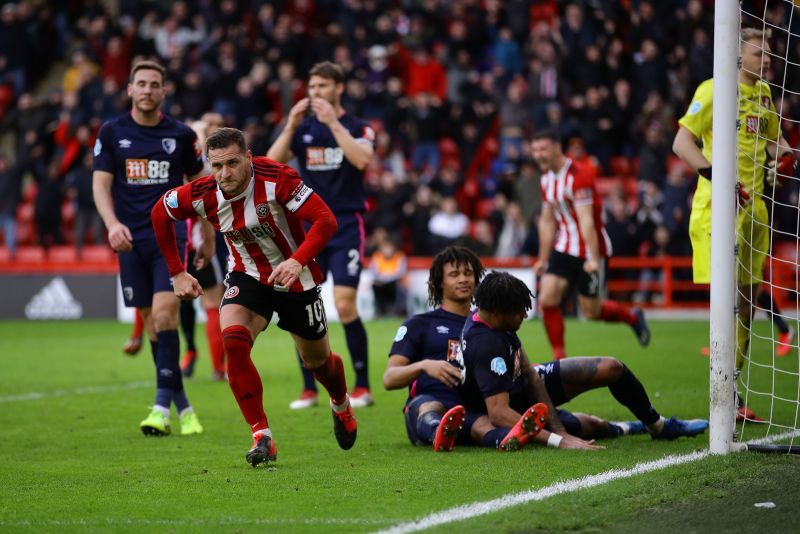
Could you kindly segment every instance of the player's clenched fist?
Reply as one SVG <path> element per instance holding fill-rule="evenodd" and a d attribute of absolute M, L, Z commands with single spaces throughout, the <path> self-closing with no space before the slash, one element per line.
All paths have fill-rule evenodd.
<path fill-rule="evenodd" d="M 192 276 L 186 272 L 181 272 L 173 278 L 173 291 L 178 298 L 182 300 L 190 300 L 198 297 L 203 294 L 202 288 L 197 280 Z"/>
<path fill-rule="evenodd" d="M 109 243 L 113 250 L 117 252 L 127 252 L 132 250 L 132 236 L 128 227 L 121 223 L 117 222 L 109 227 L 108 234 Z"/>
<path fill-rule="evenodd" d="M 291 258 L 289 258 L 278 265 L 274 270 L 268 279 L 268 283 L 270 283 L 278 286 L 289 287 L 297 280 L 302 269 L 302 265 L 297 261 Z"/>

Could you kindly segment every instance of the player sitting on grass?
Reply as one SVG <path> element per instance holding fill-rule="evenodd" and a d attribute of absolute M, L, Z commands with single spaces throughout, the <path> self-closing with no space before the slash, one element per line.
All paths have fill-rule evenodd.
<path fill-rule="evenodd" d="M 651 404 L 643 386 L 626 366 L 614 358 L 584 358 L 558 361 L 535 367 L 530 364 L 516 333 L 532 306 L 532 294 L 523 282 L 507 273 L 492 272 L 485 277 L 474 294 L 478 310 L 467 317 L 461 338 L 461 347 L 465 370 L 465 378 L 462 388 L 467 410 L 487 414 L 492 425 L 499 427 L 515 423 L 532 402 L 543 402 L 553 414 L 554 407 L 590 389 L 608 386 L 613 396 L 639 419 L 640 423 L 627 423 L 625 430 L 636 432 L 646 429 L 654 439 L 672 439 L 700 434 L 708 427 L 708 421 L 699 419 L 685 421 L 672 417 L 665 420 Z M 602 428 L 586 428 L 579 418 L 550 417 L 547 429 L 539 433 L 533 440 L 555 447 L 597 449 L 593 442 L 584 441 L 576 436 L 588 437 L 602 432 Z M 608 425 L 600 420 L 591 425 Z"/>
<path fill-rule="evenodd" d="M 215 229 L 223 233 L 232 259 L 225 281 L 227 288 L 222 301 L 220 318 L 225 352 L 228 358 L 229 384 L 255 441 L 245 458 L 253 467 L 276 459 L 277 453 L 262 402 L 262 382 L 250 356 L 255 337 L 268 326 L 274 312 L 279 315 L 278 327 L 291 333 L 298 351 L 306 365 L 329 393 L 336 439 L 342 449 L 350 449 L 356 441 L 357 427 L 350 404 L 341 358 L 330 350 L 320 287 L 323 277 L 314 257 L 337 230 L 336 220 L 329 208 L 309 187 L 305 186 L 293 169 L 264 157 L 253 157 L 246 145 L 243 131 L 222 127 L 207 138 L 206 150 L 213 174 L 171 190 L 153 207 L 152 218 L 159 244 L 173 278 L 174 292 L 181 299 L 196 298 L 203 293 L 198 281 L 186 272 L 177 248 L 172 220 L 184 220 L 196 213 L 211 222 Z M 303 222 L 311 224 L 307 234 L 303 229 Z"/>
<path fill-rule="evenodd" d="M 433 444 L 435 451 L 451 451 L 457 441 L 463 444 L 477 443 L 494 448 L 514 441 L 523 443 L 531 438 L 524 428 L 546 414 L 542 405 L 537 412 L 524 414 L 513 428 L 493 426 L 486 415 L 465 410 L 463 398 L 458 388 L 462 379 L 459 349 L 461 331 L 469 314 L 474 292 L 485 270 L 479 259 L 470 249 L 455 246 L 447 248 L 435 257 L 430 268 L 428 284 L 429 303 L 437 309 L 411 317 L 399 329 L 392 346 L 383 382 L 387 390 L 410 387 L 410 396 L 404 409 L 408 436 L 413 444 Z M 639 428 L 644 431 L 642 423 L 609 423 L 595 416 L 558 410 L 558 416 L 571 421 L 578 419 L 583 437 L 614 437 Z M 570 368 L 580 368 L 585 358 L 571 359 Z M 576 378 L 588 373 L 576 373 Z M 551 381 L 559 379 L 556 373 Z"/>

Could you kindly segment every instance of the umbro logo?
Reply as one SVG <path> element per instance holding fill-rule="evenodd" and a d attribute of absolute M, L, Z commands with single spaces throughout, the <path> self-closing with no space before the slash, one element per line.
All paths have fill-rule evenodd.
<path fill-rule="evenodd" d="M 132 144 L 131 140 L 126 139 L 123 139 L 119 140 L 119 147 L 125 149 L 129 148 Z"/>
<path fill-rule="evenodd" d="M 437 333 L 442 334 L 448 334 L 449 332 L 449 327 L 441 325 L 439 326 L 437 326 L 436 329 Z"/>
<path fill-rule="evenodd" d="M 303 142 L 306 143 L 311 143 L 313 140 L 313 135 L 309 134 L 304 134 L 302 138 Z"/>
<path fill-rule="evenodd" d="M 56 277 L 32 297 L 31 301 L 25 306 L 25 314 L 28 319 L 80 319 L 82 315 L 82 305 L 74 298 L 62 277 Z"/>

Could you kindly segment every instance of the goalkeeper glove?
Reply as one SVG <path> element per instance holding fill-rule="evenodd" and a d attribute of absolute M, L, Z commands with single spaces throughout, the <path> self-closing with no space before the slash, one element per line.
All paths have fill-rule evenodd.
<path fill-rule="evenodd" d="M 791 152 L 787 152 L 776 159 L 769 162 L 766 177 L 768 184 L 773 187 L 777 185 L 779 187 L 785 184 L 787 178 L 793 176 L 798 163 L 794 158 Z"/>
<path fill-rule="evenodd" d="M 750 195 L 744 188 L 741 183 L 737 182 L 735 187 L 736 191 L 736 199 L 739 206 L 743 206 L 747 204 L 751 199 Z M 698 174 L 703 177 L 710 181 L 712 180 L 712 166 L 702 168 L 698 169 Z"/>

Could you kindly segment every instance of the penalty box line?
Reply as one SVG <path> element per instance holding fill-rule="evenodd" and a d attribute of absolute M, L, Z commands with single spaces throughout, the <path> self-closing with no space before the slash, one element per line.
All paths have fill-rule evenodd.
<path fill-rule="evenodd" d="M 555 496 L 595 487 L 615 481 L 703 459 L 710 456 L 708 449 L 687 454 L 667 456 L 659 460 L 644 462 L 627 469 L 614 469 L 598 474 L 570 480 L 557 482 L 544 488 L 512 494 L 486 501 L 457 506 L 379 531 L 375 534 L 405 534 L 419 531 L 437 526 L 468 519 L 496 512 L 510 507 L 546 499 Z M 759 443 L 767 443 L 780 441 L 800 435 L 800 431 L 796 430 L 755 440 Z"/>

